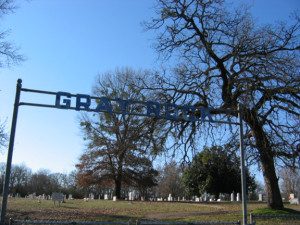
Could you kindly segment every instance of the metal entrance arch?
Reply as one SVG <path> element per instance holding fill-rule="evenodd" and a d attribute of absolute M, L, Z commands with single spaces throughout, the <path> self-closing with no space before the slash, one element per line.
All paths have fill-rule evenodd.
<path fill-rule="evenodd" d="M 22 105 L 42 107 L 66 109 L 80 110 L 96 112 L 103 112 L 143 116 L 153 116 L 166 119 L 174 120 L 178 119 L 178 106 L 174 104 L 164 104 L 165 110 L 164 116 L 161 117 L 159 109 L 160 105 L 159 103 L 150 101 L 146 102 L 134 101 L 130 100 L 114 99 L 114 100 L 103 97 L 99 98 L 80 94 L 75 95 L 65 92 L 53 92 L 29 89 L 22 88 L 22 80 L 18 79 L 17 83 L 15 100 L 12 121 L 9 145 L 7 159 L 4 188 L 3 193 L 0 224 L 5 225 L 5 220 L 9 187 L 10 174 L 16 128 L 18 112 L 18 108 Z M 238 116 L 239 122 L 237 123 L 225 121 L 213 121 L 210 115 L 210 109 L 208 108 L 200 107 L 201 117 L 201 121 L 215 122 L 220 123 L 239 125 L 240 151 L 241 174 L 242 192 L 243 220 L 243 225 L 247 225 L 247 214 L 246 191 L 246 181 L 244 157 L 243 130 L 243 125 L 242 110 L 240 106 L 238 106 Z M 52 95 L 56 96 L 55 105 L 41 104 L 20 102 L 21 91 Z M 131 103 L 143 104 L 147 105 L 147 113 L 130 113 L 126 112 L 126 107 Z M 111 109 L 109 101 L 116 101 L 121 107 L 121 111 L 114 111 Z M 195 107 L 186 105 L 182 107 L 185 115 L 190 111 L 195 111 Z M 95 109 L 90 108 L 92 98 L 100 101 Z M 76 107 L 71 107 L 71 98 L 76 96 Z M 194 121 L 197 119 L 191 116 L 186 118 L 180 118 L 190 121 Z M 176 112 L 171 116 L 171 109 Z M 210 120 L 204 120 L 207 116 Z"/>

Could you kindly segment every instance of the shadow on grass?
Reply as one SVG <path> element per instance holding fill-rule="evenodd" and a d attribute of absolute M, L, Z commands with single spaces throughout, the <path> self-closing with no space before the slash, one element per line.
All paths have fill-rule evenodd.
<path fill-rule="evenodd" d="M 286 208 L 282 210 L 276 210 L 268 208 L 259 208 L 254 210 L 250 213 L 257 214 L 262 214 L 277 215 L 281 215 L 296 214 L 300 214 L 300 212 L 296 210 L 288 208 Z"/>

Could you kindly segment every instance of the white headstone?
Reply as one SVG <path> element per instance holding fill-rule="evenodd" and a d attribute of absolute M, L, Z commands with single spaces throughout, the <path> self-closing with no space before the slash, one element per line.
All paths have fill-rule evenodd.
<path fill-rule="evenodd" d="M 113 196 L 113 201 L 117 201 L 117 197 L 115 196 Z"/>
<path fill-rule="evenodd" d="M 258 201 L 263 201 L 263 197 L 262 194 L 259 194 L 259 198 Z"/>
<path fill-rule="evenodd" d="M 200 198 L 196 197 L 195 200 L 195 202 L 200 202 Z"/>
<path fill-rule="evenodd" d="M 173 199 L 171 195 L 172 194 L 169 194 L 168 199 L 168 201 L 173 201 Z"/>
<path fill-rule="evenodd" d="M 299 205 L 299 199 L 298 198 L 294 198 L 289 200 L 290 202 L 290 204 L 295 204 Z"/>
<path fill-rule="evenodd" d="M 239 202 L 240 200 L 240 193 L 237 193 L 237 198 L 236 199 L 238 200 L 235 200 Z"/>
<path fill-rule="evenodd" d="M 134 200 L 133 197 L 133 193 L 131 192 L 129 192 L 129 201 L 133 201 Z"/>
<path fill-rule="evenodd" d="M 231 193 L 231 202 L 232 202 L 236 199 L 234 197 L 234 193 Z"/>
<path fill-rule="evenodd" d="M 104 196 L 104 200 L 108 200 L 108 195 L 106 193 Z"/>
<path fill-rule="evenodd" d="M 291 193 L 289 197 L 289 199 L 294 199 L 295 198 L 294 194 Z"/>

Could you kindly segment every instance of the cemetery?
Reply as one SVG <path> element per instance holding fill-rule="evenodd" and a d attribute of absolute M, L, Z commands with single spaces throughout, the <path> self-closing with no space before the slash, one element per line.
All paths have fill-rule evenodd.
<path fill-rule="evenodd" d="M 288 224 L 286 217 L 298 224 L 300 219 L 300 167 L 300 134 L 299 123 L 300 113 L 299 44 L 300 24 L 299 4 L 277 0 L 268 1 L 189 0 L 105 1 L 27 1 L 1 0 L 0 13 L 2 21 L 0 40 L 0 67 L 2 71 L 0 90 L 1 113 L 0 118 L 0 152 L 6 154 L 7 160 L 0 165 L 1 220 L 0 225 L 35 223 L 39 221 L 76 225 L 76 221 L 103 221 L 115 224 L 144 225 L 159 222 L 184 222 L 195 225 L 197 221 L 218 224 L 237 224 L 250 225 L 259 224 Z M 70 174 L 43 172 L 44 163 L 46 167 L 74 167 Z M 80 131 L 80 144 L 73 134 L 76 129 L 69 120 L 77 114 L 76 124 Z M 22 83 L 23 77 L 32 88 L 23 88 Z M 146 36 L 136 29 L 139 20 L 139 30 L 148 31 Z M 167 163 L 181 164 L 177 167 L 167 167 Z M 26 168 L 27 160 L 35 169 Z M 16 91 L 11 84 L 17 79 Z M 61 111 L 61 115 L 55 114 L 52 110 Z M 14 162 L 24 165 L 15 168 Z M 10 70 L 10 66 L 19 67 L 15 70 Z M 11 14 L 15 15 L 7 19 L 2 19 Z M 63 114 L 72 111 L 68 117 Z M 11 119 L 11 126 L 6 122 Z"/>
<path fill-rule="evenodd" d="M 238 202 L 239 194 L 230 195 L 230 200 L 214 199 L 208 195 L 196 197 L 192 200 L 186 200 L 183 198 L 176 198 L 169 195 L 167 199 L 157 198 L 148 201 L 136 200 L 133 192 L 129 192 L 128 199 L 115 201 L 115 198 L 107 194 L 100 198 L 92 193 L 87 197 L 83 199 L 75 199 L 70 195 L 65 195 L 61 193 L 54 193 L 51 195 L 43 195 L 37 196 L 33 193 L 23 198 L 17 196 L 8 198 L 8 216 L 17 220 L 80 221 L 114 221 L 118 220 L 123 221 L 133 220 L 156 221 L 186 222 L 195 221 L 212 222 L 241 220 L 242 216 L 240 212 L 242 207 L 241 202 Z M 250 213 L 260 212 L 265 209 L 266 203 L 258 200 L 254 201 L 248 201 L 248 209 Z M 284 213 L 290 212 L 295 214 L 300 212 L 300 205 L 291 204 L 286 200 L 285 205 L 286 211 L 281 211 Z"/>

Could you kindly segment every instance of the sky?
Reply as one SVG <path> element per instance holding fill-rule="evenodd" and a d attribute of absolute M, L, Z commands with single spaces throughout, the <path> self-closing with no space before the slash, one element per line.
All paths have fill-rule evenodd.
<path fill-rule="evenodd" d="M 15 13 L 1 18 L 0 29 L 10 29 L 10 35 L 6 38 L 20 48 L 20 52 L 26 57 L 26 61 L 21 64 L 6 68 L 0 68 L 0 122 L 7 121 L 6 127 L 9 134 L 11 124 L 16 85 L 19 78 L 23 80 L 22 87 L 32 89 L 57 92 L 62 91 L 74 94 L 91 94 L 91 88 L 97 75 L 123 67 L 130 67 L 134 69 L 151 69 L 159 66 L 156 53 L 152 46 L 155 42 L 155 32 L 145 32 L 141 23 L 148 20 L 155 15 L 152 7 L 156 0 L 35 0 L 25 1 L 17 0 L 18 8 Z M 19 110 L 12 164 L 24 164 L 35 172 L 41 169 L 47 169 L 53 172 L 68 173 L 75 169 L 76 164 L 85 147 L 79 125 L 79 112 L 68 110 L 23 106 L 19 106 Z M 253 6 L 251 10 L 258 23 L 273 23 L 278 20 L 288 20 L 288 16 L 296 9 L 300 9 L 300 0 L 241 0 Z M 21 101 L 55 104 L 55 96 L 46 97 L 40 94 L 30 94 L 21 92 Z M 6 155 L 7 151 L 3 150 L 0 154 L 0 162 L 6 162 Z"/>

